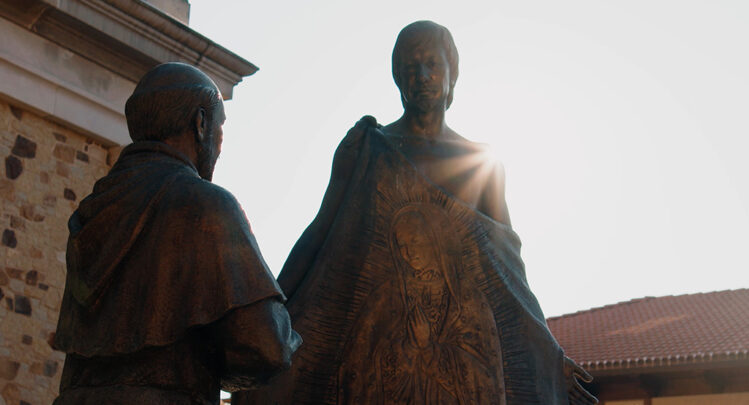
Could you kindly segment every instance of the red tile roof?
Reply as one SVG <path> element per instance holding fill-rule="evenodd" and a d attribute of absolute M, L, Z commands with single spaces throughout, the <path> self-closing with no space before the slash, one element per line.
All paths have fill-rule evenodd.
<path fill-rule="evenodd" d="M 749 360 L 749 289 L 734 290 L 673 296 L 643 298 L 547 319 L 549 327 L 569 357 L 590 371 L 664 366 L 732 360 Z"/>

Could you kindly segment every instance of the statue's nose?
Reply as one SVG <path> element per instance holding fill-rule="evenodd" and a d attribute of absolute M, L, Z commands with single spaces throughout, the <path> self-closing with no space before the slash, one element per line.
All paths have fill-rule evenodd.
<path fill-rule="evenodd" d="M 430 70 L 426 65 L 422 64 L 419 67 L 419 69 L 417 77 L 420 82 L 426 82 L 430 80 L 431 74 Z"/>

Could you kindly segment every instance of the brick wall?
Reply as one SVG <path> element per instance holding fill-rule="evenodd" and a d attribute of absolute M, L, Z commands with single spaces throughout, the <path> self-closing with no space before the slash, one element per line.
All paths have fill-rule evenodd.
<path fill-rule="evenodd" d="M 109 170 L 107 149 L 88 138 L 22 109 L 0 101 L 0 181 L 0 230 L 2 237 L 0 248 L 0 405 L 50 405 L 58 391 L 64 355 L 51 349 L 48 343 L 51 333 L 55 330 L 65 279 L 65 253 L 67 237 L 67 221 L 81 198 L 89 194 L 95 181 Z"/>

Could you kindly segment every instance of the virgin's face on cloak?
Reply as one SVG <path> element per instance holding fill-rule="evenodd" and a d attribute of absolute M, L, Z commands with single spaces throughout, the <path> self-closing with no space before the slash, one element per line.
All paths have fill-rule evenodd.
<path fill-rule="evenodd" d="M 438 266 L 438 259 L 436 253 L 436 248 L 431 239 L 427 225 L 421 217 L 411 214 L 400 220 L 395 224 L 396 243 L 401 257 L 415 270 L 420 271 L 430 269 L 436 270 Z"/>

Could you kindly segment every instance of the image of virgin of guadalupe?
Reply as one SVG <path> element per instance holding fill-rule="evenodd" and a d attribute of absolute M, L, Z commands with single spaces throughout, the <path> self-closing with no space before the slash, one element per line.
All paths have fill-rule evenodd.
<path fill-rule="evenodd" d="M 475 288 L 462 288 L 459 275 L 463 271 L 460 247 L 454 233 L 440 232 L 438 227 L 449 226 L 449 221 L 439 209 L 425 204 L 413 204 L 400 209 L 393 217 L 389 235 L 389 246 L 392 257 L 392 277 L 375 289 L 355 324 L 353 334 L 344 351 L 338 386 L 338 404 L 502 404 L 503 383 L 498 335 L 492 313 L 486 300 Z"/>

